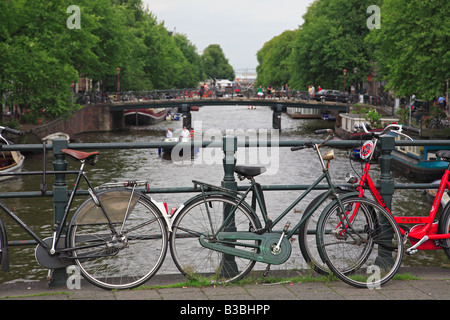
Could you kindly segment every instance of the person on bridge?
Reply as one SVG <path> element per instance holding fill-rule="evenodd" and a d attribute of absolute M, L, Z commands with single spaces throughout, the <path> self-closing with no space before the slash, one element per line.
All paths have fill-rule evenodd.
<path fill-rule="evenodd" d="M 267 95 L 269 99 L 272 97 L 272 92 L 273 88 L 272 85 L 268 85 L 267 88 Z"/>
<path fill-rule="evenodd" d="M 264 95 L 263 90 L 261 85 L 260 85 L 257 91 L 257 93 L 258 97 L 263 98 Z"/>

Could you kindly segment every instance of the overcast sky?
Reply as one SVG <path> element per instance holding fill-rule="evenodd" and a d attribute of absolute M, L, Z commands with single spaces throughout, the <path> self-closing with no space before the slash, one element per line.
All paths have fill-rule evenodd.
<path fill-rule="evenodd" d="M 260 0 L 226 0 L 222 1 L 212 0 L 208 1 L 190 0 L 143 0 L 159 21 L 164 21 L 165 27 L 170 31 L 174 31 L 185 34 L 190 41 L 201 51 L 211 44 L 219 44 L 234 69 L 255 69 L 257 65 L 256 52 L 263 47 L 264 43 L 286 30 L 293 30 L 303 23 L 302 17 L 313 0 L 280 0 L 276 1 Z"/>

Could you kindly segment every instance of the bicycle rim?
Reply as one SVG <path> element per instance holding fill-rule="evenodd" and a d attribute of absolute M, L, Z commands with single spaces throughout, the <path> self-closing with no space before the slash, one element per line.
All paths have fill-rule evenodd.
<path fill-rule="evenodd" d="M 238 280 L 245 276 L 253 267 L 255 262 L 250 260 L 228 255 L 203 247 L 198 240 L 201 235 L 208 236 L 216 232 L 219 227 L 223 224 L 224 218 L 224 210 L 228 209 L 236 204 L 236 200 L 230 197 L 213 195 L 215 196 L 207 196 L 205 201 L 201 198 L 189 204 L 179 213 L 172 227 L 170 246 L 172 257 L 177 267 L 183 275 L 190 279 L 205 279 L 210 282 L 217 283 L 224 283 Z M 252 213 L 248 210 L 244 206 L 240 205 L 235 212 L 234 221 L 227 224 L 224 229 L 236 231 L 249 231 L 260 226 L 254 218 Z M 236 246 L 242 249 L 251 250 L 255 249 Z M 255 245 L 256 241 L 248 243 Z"/>
<path fill-rule="evenodd" d="M 342 201 L 342 207 L 336 204 L 327 212 L 323 213 L 318 224 L 317 237 L 317 243 L 320 254 L 332 272 L 343 281 L 353 286 L 363 288 L 378 288 L 394 276 L 401 264 L 403 253 L 403 246 L 401 233 L 393 217 L 382 207 L 373 201 L 362 198 L 350 198 Z"/>
<path fill-rule="evenodd" d="M 123 190 L 118 193 L 114 191 L 107 193 L 108 198 L 99 197 L 119 235 L 114 235 L 104 216 L 95 210 L 81 210 L 83 206 L 76 212 L 70 226 L 70 241 L 74 256 L 82 274 L 88 281 L 104 289 L 128 289 L 136 287 L 144 283 L 156 273 L 164 261 L 168 245 L 167 229 L 160 213 L 147 198 L 138 194 L 132 202 L 126 217 L 124 213 L 128 209 L 131 192 L 127 190 Z M 112 212 L 112 207 L 121 207 L 121 215 Z"/>

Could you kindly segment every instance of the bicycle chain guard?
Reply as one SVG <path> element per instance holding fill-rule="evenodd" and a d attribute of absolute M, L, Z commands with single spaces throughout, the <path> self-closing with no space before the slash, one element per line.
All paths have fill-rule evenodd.
<path fill-rule="evenodd" d="M 292 249 L 290 242 L 286 237 L 283 237 L 278 251 L 276 247 L 280 239 L 280 233 L 265 233 L 260 235 L 250 232 L 220 232 L 214 240 L 209 241 L 205 235 L 200 236 L 199 241 L 202 246 L 207 248 L 213 250 L 234 256 L 236 256 L 254 261 L 277 265 L 284 263 L 290 257 Z M 235 247 L 239 245 L 239 241 L 246 241 L 244 245 L 249 246 L 248 241 L 259 241 L 258 252 L 241 250 Z"/>

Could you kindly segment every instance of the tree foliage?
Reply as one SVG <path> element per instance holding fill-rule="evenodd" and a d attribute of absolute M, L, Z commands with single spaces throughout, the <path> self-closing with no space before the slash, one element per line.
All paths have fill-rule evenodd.
<path fill-rule="evenodd" d="M 380 80 L 387 80 L 387 87 L 399 95 L 408 96 L 414 94 L 418 97 L 429 100 L 445 92 L 446 80 L 450 78 L 450 18 L 448 14 L 450 10 L 450 2 L 437 0 L 384 0 L 381 10 L 382 17 L 380 29 L 372 29 L 366 41 L 374 47 L 376 60 L 379 70 Z"/>
<path fill-rule="evenodd" d="M 233 69 L 226 58 L 222 49 L 219 44 L 210 44 L 204 51 L 202 57 L 202 63 L 204 71 L 208 78 L 223 79 L 228 79 L 232 80 L 236 77 Z"/>
<path fill-rule="evenodd" d="M 261 85 L 264 86 L 271 84 L 271 85 L 280 87 L 286 84 L 290 81 L 292 65 L 292 53 L 294 42 L 297 36 L 297 30 L 293 31 L 287 30 L 280 35 L 273 38 L 264 44 L 263 48 L 258 51 L 257 56 L 258 63 L 257 70 L 257 86 Z"/>
<path fill-rule="evenodd" d="M 358 68 L 356 82 L 362 81 L 371 71 L 371 61 L 372 53 L 364 40 L 369 31 L 366 23 L 368 16 L 366 12 L 368 7 L 380 1 L 368 0 L 316 0 L 308 9 L 304 17 L 304 23 L 300 28 L 294 49 L 293 66 L 294 74 L 291 81 L 295 86 L 305 88 L 311 84 L 332 89 L 342 88 L 344 75 L 343 70 L 347 69 L 349 74 L 353 74 L 353 69 Z M 346 91 L 354 81 L 353 76 L 351 81 L 347 81 Z"/>
<path fill-rule="evenodd" d="M 96 83 L 102 83 L 102 90 L 115 92 L 117 87 L 118 68 L 120 68 L 120 91 L 164 89 L 196 87 L 205 77 L 202 60 L 207 61 L 213 56 L 211 51 L 203 58 L 197 53 L 197 49 L 185 35 L 173 34 L 166 29 L 163 22 L 159 22 L 150 10 L 144 7 L 141 0 L 61 0 L 57 1 L 37 0 L 0 0 L 0 65 L 0 96 L 3 104 L 14 105 L 33 113 L 45 113 L 49 116 L 54 117 L 71 114 L 77 107 L 73 102 L 71 84 L 76 82 L 82 77 L 90 78 Z M 80 10 L 80 28 L 71 28 L 68 23 L 72 13 L 67 9 L 72 5 L 76 5 Z M 224 65 L 224 55 L 217 65 L 207 63 L 209 69 L 213 66 L 225 76 L 232 76 L 232 67 Z"/>
<path fill-rule="evenodd" d="M 356 82 L 363 83 L 369 75 L 374 74 L 378 76 L 377 80 L 387 82 L 386 88 L 400 96 L 408 96 L 413 94 L 423 99 L 432 99 L 446 90 L 446 82 L 450 77 L 450 8 L 450 1 L 431 0 L 314 0 L 303 17 L 304 22 L 297 31 L 294 40 L 291 32 L 286 32 L 270 40 L 258 52 L 258 84 L 266 84 L 270 83 L 278 85 L 287 82 L 291 87 L 304 90 L 310 85 L 333 89 L 342 89 L 344 80 L 343 69 L 347 69 L 346 82 L 346 91 L 355 82 L 353 69 L 357 67 Z M 371 5 L 379 6 L 381 14 L 380 28 L 370 29 L 367 23 L 372 14 L 367 10 Z"/>

